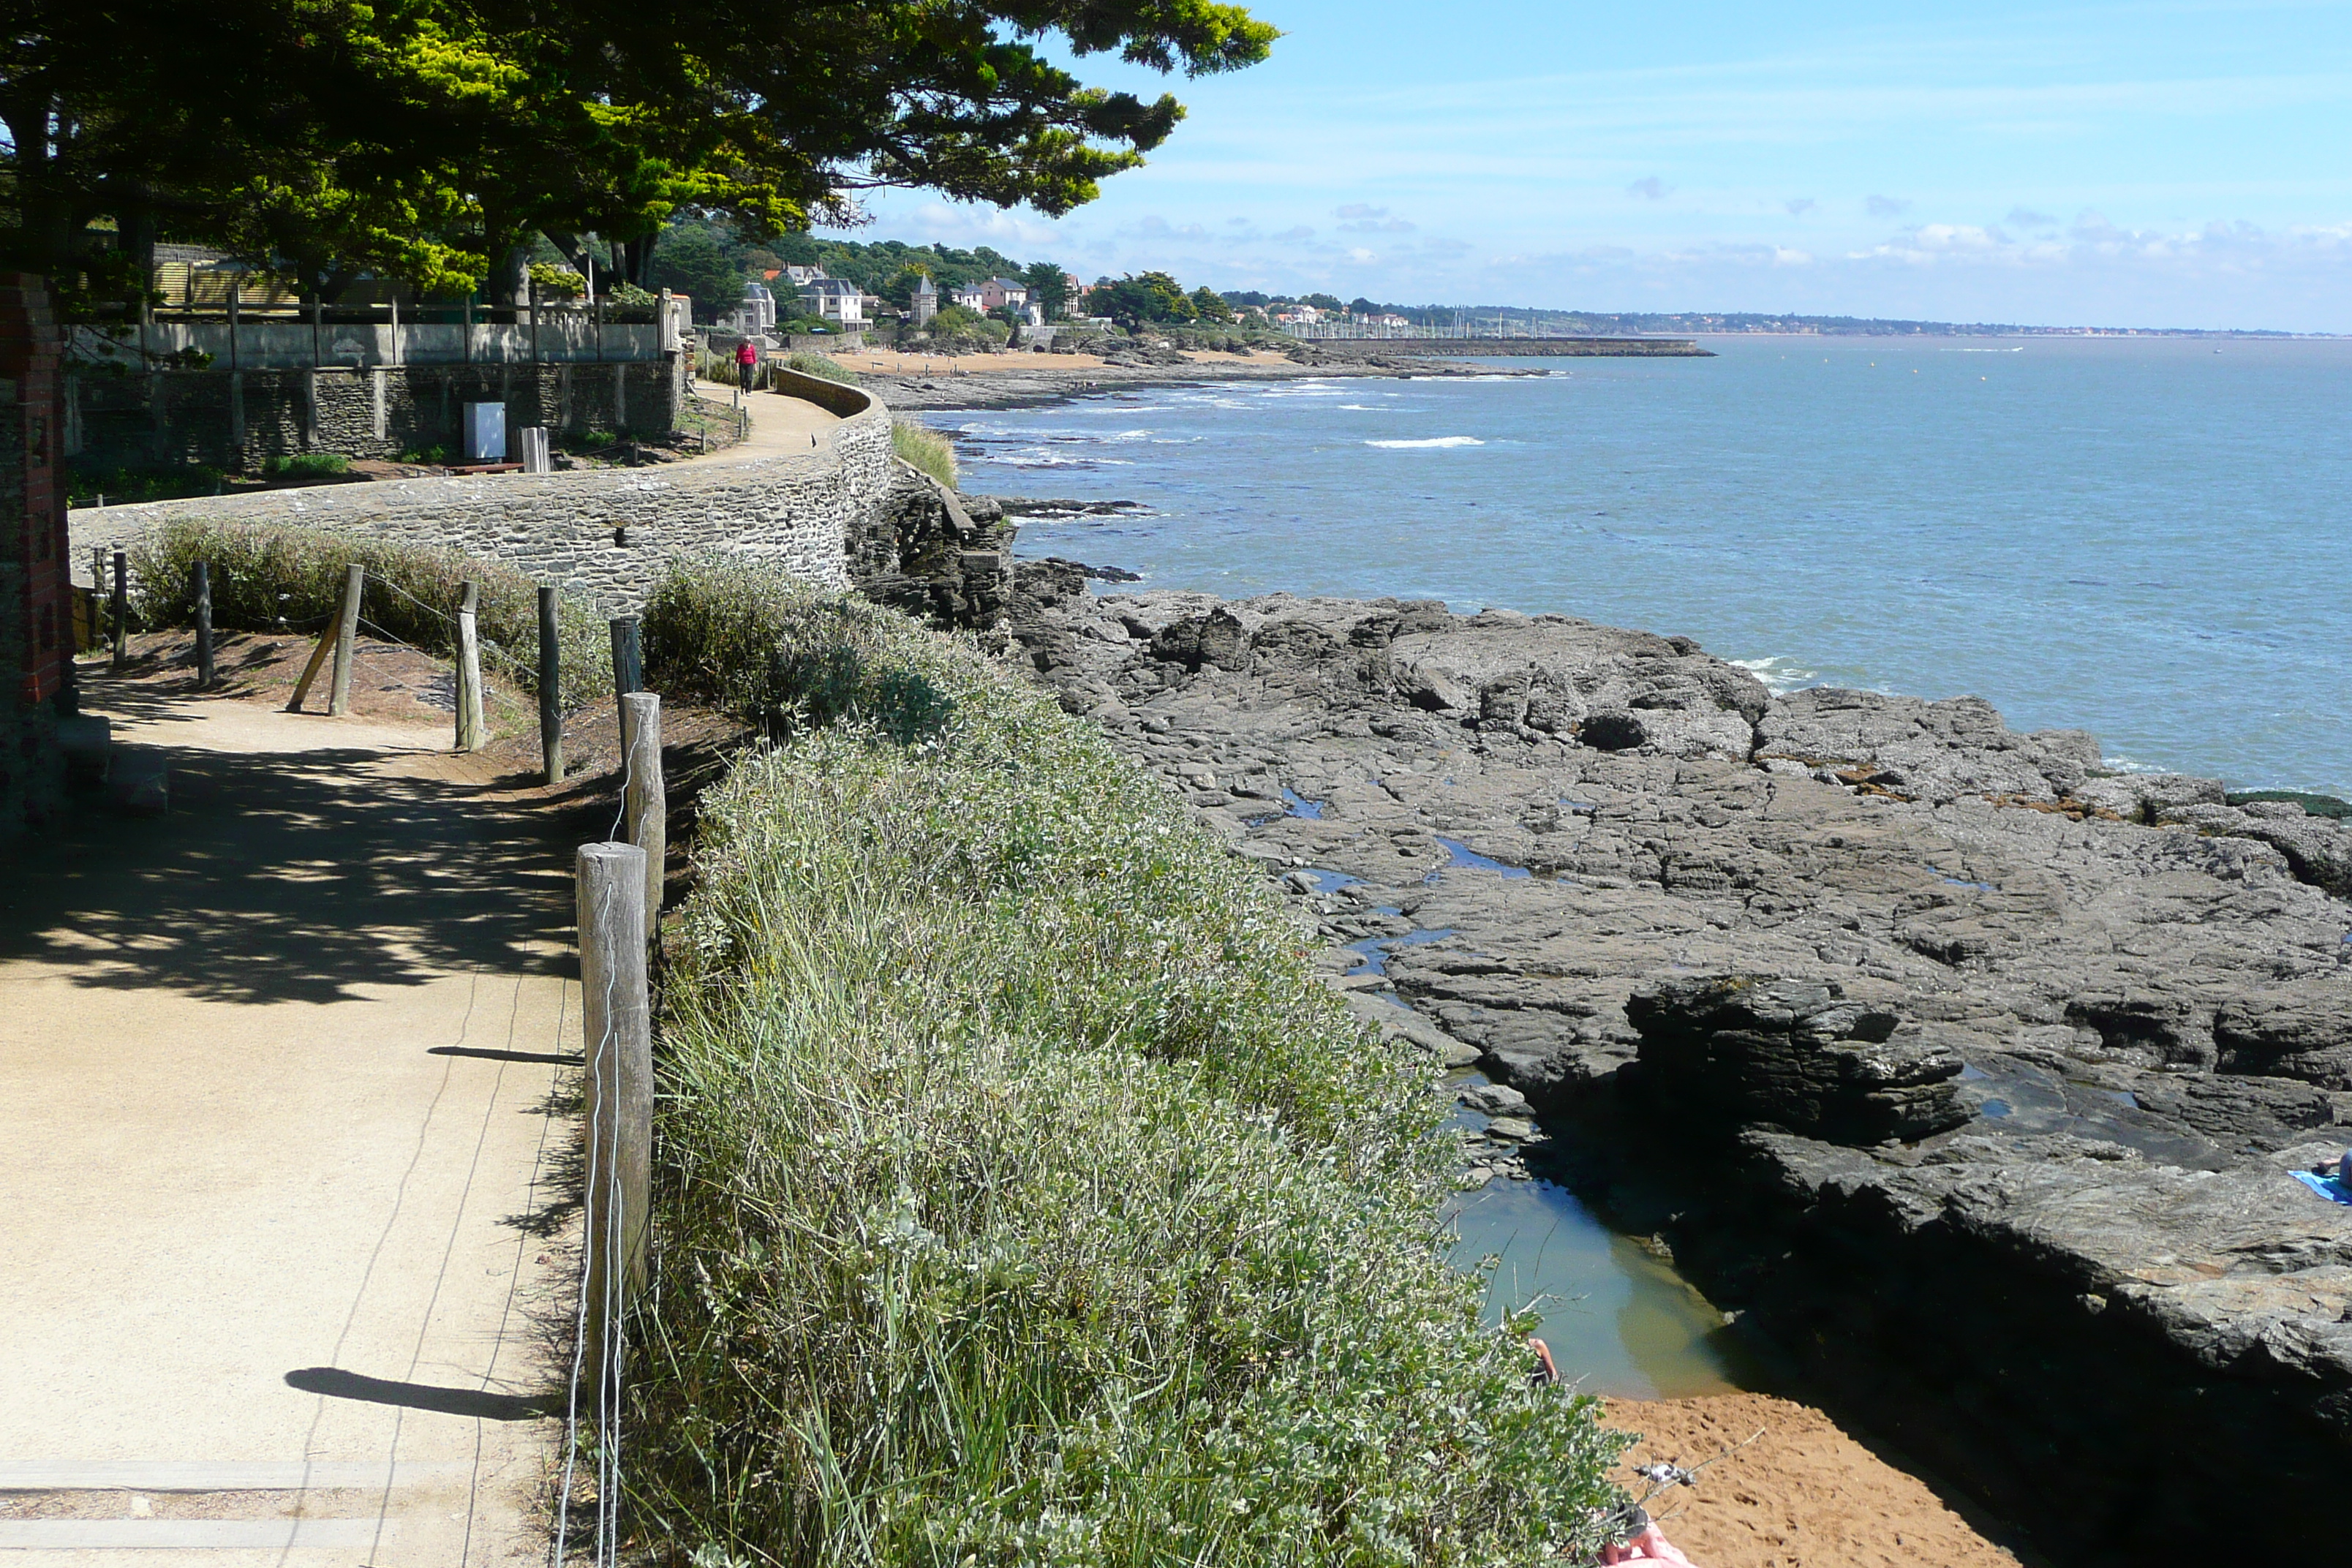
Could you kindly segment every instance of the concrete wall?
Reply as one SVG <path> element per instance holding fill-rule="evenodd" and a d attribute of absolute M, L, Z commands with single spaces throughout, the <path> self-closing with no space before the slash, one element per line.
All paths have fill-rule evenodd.
<path fill-rule="evenodd" d="M 457 363 L 230 372 L 220 368 L 128 373 L 78 367 L 67 376 L 66 455 L 87 469 L 148 468 L 202 462 L 231 472 L 255 469 L 268 457 L 311 451 L 389 458 L 438 446 L 454 458 L 460 449 L 463 405 L 479 400 L 505 404 L 508 431 L 540 425 L 560 433 L 667 431 L 675 427 L 687 389 L 684 355 L 601 364 Z"/>
<path fill-rule="evenodd" d="M 207 368 L 220 370 L 306 369 L 315 366 L 364 367 L 432 363 L 602 363 L 621 361 L 655 361 L 677 349 L 691 326 L 689 300 L 672 295 L 664 320 L 641 323 L 613 323 L 583 308 L 547 307 L 535 329 L 527 320 L 505 321 L 358 321 L 325 320 L 316 329 L 305 319 L 161 320 L 140 328 L 78 326 L 70 331 L 68 358 L 82 367 L 135 373 L 156 367 L 161 361 L 209 356 Z"/>
<path fill-rule="evenodd" d="M 856 389 L 783 372 L 793 392 L 847 414 L 819 449 L 777 457 L 704 459 L 643 468 L 582 469 L 545 475 L 505 474 L 343 485 L 76 510 L 71 515 L 73 561 L 85 574 L 93 549 L 123 548 L 165 520 L 185 518 L 333 529 L 462 551 L 508 563 L 544 582 L 559 583 L 592 596 L 614 615 L 637 605 L 669 558 L 681 553 L 736 552 L 772 562 L 803 579 L 837 589 L 850 586 L 845 539 L 896 505 L 900 467 L 892 454 L 890 411 L 877 399 Z"/>

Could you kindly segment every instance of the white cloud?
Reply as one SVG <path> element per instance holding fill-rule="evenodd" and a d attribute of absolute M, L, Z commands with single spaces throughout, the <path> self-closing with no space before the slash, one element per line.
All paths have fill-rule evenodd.
<path fill-rule="evenodd" d="M 1787 213 L 1792 216 L 1801 216 L 1816 209 L 1818 203 L 1811 197 L 1787 198 L 1782 204 Z"/>
<path fill-rule="evenodd" d="M 1659 176 L 1654 174 L 1633 181 L 1625 187 L 1626 195 L 1647 201 L 1662 201 L 1671 189 Z"/>
<path fill-rule="evenodd" d="M 1879 218 L 1896 216 L 1908 210 L 1914 204 L 1906 199 L 1880 195 L 1872 195 L 1865 199 L 1864 209 L 1871 217 Z"/>

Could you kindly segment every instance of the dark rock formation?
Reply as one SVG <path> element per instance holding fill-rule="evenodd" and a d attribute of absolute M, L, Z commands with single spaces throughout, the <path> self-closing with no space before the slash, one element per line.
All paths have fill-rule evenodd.
<path fill-rule="evenodd" d="M 1634 1099 L 1691 1128 L 1769 1127 L 1843 1144 L 1869 1145 L 1891 1140 L 1916 1140 L 1965 1124 L 1972 1113 L 1959 1104 L 1952 1081 L 1964 1070 L 1960 1050 L 1990 1043 L 1951 1025 L 1904 1023 L 1891 1011 L 1847 1001 L 1834 984 L 1736 976 L 1668 981 L 1637 989 L 1626 1004 L 1629 1019 L 1643 1037 L 1637 1061 L 1619 1076 Z"/>
<path fill-rule="evenodd" d="M 992 630 L 1002 622 L 1012 583 L 1011 546 L 1015 527 L 997 502 L 988 497 L 961 496 L 901 464 L 898 483 L 888 506 L 846 541 L 852 582 L 868 597 L 951 629 Z"/>
<path fill-rule="evenodd" d="M 2168 1559 L 2231 1549 L 2252 1520 L 2301 1548 L 2321 1543 L 2352 1454 L 2352 1215 L 2284 1173 L 2352 1139 L 2352 912 L 2342 875 L 2352 831 L 2285 801 L 2228 805 L 2216 781 L 2116 773 L 2080 731 L 2011 732 L 1989 705 L 1824 690 L 1780 695 L 1690 643 L 1556 616 L 1455 616 L 1433 602 L 1090 595 L 1082 572 L 1024 565 L 1013 619 L 1027 665 L 1276 875 L 1316 867 L 1286 886 L 1328 942 L 1386 943 L 1381 971 L 1349 976 L 1351 1007 L 1454 1062 L 1468 1054 L 1540 1111 L 1587 1190 L 1643 1233 L 1659 1230 L 1715 1296 L 1805 1365 L 1811 1385 L 1949 1470 L 2069 1563 Z"/>

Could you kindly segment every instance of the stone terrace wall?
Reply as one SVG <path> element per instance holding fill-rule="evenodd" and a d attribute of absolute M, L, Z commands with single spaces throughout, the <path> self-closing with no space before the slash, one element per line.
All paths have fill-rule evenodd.
<path fill-rule="evenodd" d="M 645 468 L 582 469 L 545 475 L 500 474 L 339 485 L 77 510 L 70 516 L 74 561 L 85 574 L 93 550 L 125 547 L 160 523 L 177 518 L 324 528 L 460 550 L 497 560 L 590 595 L 614 615 L 635 608 L 669 558 L 685 552 L 731 552 L 771 561 L 805 580 L 838 590 L 850 586 L 845 540 L 894 505 L 898 479 L 887 406 L 856 389 L 782 372 L 797 393 L 845 416 L 826 447 L 782 456 L 710 459 Z"/>
<path fill-rule="evenodd" d="M 674 430 L 685 394 L 684 356 L 672 353 L 656 359 L 605 363 L 449 363 L 244 371 L 70 372 L 67 378 L 65 454 L 86 468 L 135 469 L 199 462 L 234 472 L 257 468 L 265 458 L 314 451 L 385 459 L 438 446 L 454 458 L 459 450 L 463 405 L 479 401 L 503 403 L 509 431 L 539 425 L 560 434 Z"/>

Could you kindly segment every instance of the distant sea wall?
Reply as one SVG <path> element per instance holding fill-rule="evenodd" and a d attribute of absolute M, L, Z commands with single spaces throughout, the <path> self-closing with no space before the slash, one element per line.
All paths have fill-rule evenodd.
<path fill-rule="evenodd" d="M 584 593 L 615 614 L 635 607 L 668 560 L 683 553 L 722 552 L 766 559 L 808 582 L 840 590 L 850 586 L 849 542 L 898 506 L 903 469 L 893 455 L 890 413 L 878 398 L 849 387 L 778 369 L 792 392 L 843 416 L 826 447 L 773 456 L 713 458 L 645 468 L 590 468 L 540 475 L 498 474 L 346 484 L 74 510 L 70 521 L 77 572 L 87 572 L 93 552 L 126 547 L 161 523 L 178 519 L 325 528 L 461 551 L 505 562 L 539 579 Z"/>
<path fill-rule="evenodd" d="M 1301 340 L 1301 345 L 1317 358 L 1353 362 L 1393 358 L 1519 357 L 1713 357 L 1712 351 L 1699 347 L 1694 339 L 1596 336 L 1542 338 L 1338 339 Z"/>

